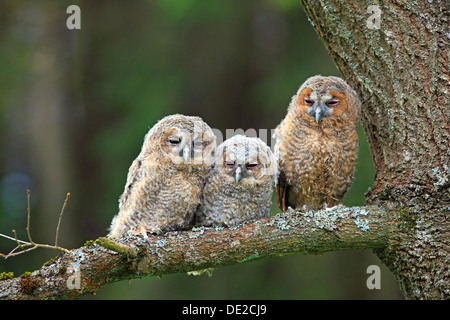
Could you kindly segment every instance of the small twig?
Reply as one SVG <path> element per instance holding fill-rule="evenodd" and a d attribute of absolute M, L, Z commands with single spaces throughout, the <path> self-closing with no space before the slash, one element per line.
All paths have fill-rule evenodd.
<path fill-rule="evenodd" d="M 7 255 L 0 253 L 0 257 L 6 259 L 10 257 L 16 256 L 23 253 L 31 251 L 37 248 L 44 248 L 51 249 L 64 252 L 66 253 L 70 253 L 70 250 L 63 248 L 58 246 L 58 242 L 59 232 L 60 225 L 64 211 L 67 205 L 68 200 L 70 197 L 70 193 L 67 193 L 67 195 L 60 213 L 58 222 L 57 227 L 55 241 L 55 245 L 39 244 L 34 242 L 31 237 L 30 226 L 30 218 L 31 214 L 30 203 L 30 190 L 27 189 L 27 224 L 26 228 L 29 242 L 18 239 L 17 235 L 16 230 L 13 229 L 14 238 L 0 233 L 0 236 L 16 242 L 17 246 L 11 250 Z M 19 248 L 21 251 L 16 252 Z"/>
<path fill-rule="evenodd" d="M 39 247 L 39 244 L 31 244 L 32 247 L 27 249 L 24 249 L 22 246 L 22 250 L 18 252 L 16 252 L 14 251 L 20 247 L 16 247 L 7 254 L 4 258 L 7 259 L 7 258 L 16 256 L 23 253 L 31 251 Z"/>
<path fill-rule="evenodd" d="M 15 229 L 12 230 L 12 231 L 15 237 L 14 239 L 20 248 L 21 247 L 22 247 L 21 243 L 28 245 L 32 244 L 29 242 L 23 241 L 18 239 L 17 234 Z"/>
<path fill-rule="evenodd" d="M 67 193 L 66 198 L 64 202 L 63 206 L 59 215 L 59 217 L 56 230 L 55 241 L 55 246 L 58 246 L 58 241 L 60 225 L 64 211 L 67 205 L 67 203 L 70 198 L 70 193 Z"/>
<path fill-rule="evenodd" d="M 14 249 L 12 249 L 9 253 L 5 258 L 5 259 L 10 256 L 12 256 L 14 252 L 18 249 L 20 249 L 25 250 L 23 245 L 20 243 L 22 243 L 27 246 L 32 245 L 31 243 L 23 241 L 18 239 L 17 234 L 15 229 L 12 230 L 12 231 L 14 235 L 14 240 L 16 241 L 17 245 Z M 7 237 L 11 239 L 13 238 L 9 237 Z"/>
<path fill-rule="evenodd" d="M 27 189 L 27 226 L 26 228 L 30 244 L 31 243 L 33 243 L 30 232 L 30 218 L 31 214 L 30 203 L 30 191 L 31 190 Z"/>
<path fill-rule="evenodd" d="M 0 233 L 0 237 L 1 236 L 8 239 L 13 240 L 19 243 L 27 244 L 31 244 L 28 242 L 17 239 L 17 236 L 15 230 L 12 230 L 16 237 L 14 238 L 11 237 Z"/>
<path fill-rule="evenodd" d="M 18 246 L 17 246 L 6 255 L 0 253 L 0 257 L 2 257 L 5 259 L 19 255 L 23 253 L 28 252 L 34 250 L 38 248 L 44 248 L 51 249 L 67 253 L 70 253 L 70 250 L 57 246 L 35 243 L 27 243 L 23 241 L 19 240 L 17 240 L 23 242 L 26 246 L 30 246 L 32 247 L 25 249 L 24 245 Z M 1 234 L 0 235 L 1 236 L 2 236 L 9 239 L 14 240 L 14 239 L 5 235 Z M 20 248 L 22 250 L 18 252 L 14 252 L 18 249 Z"/>
<path fill-rule="evenodd" d="M 14 252 L 19 248 L 23 249 L 23 247 L 16 246 L 16 247 L 9 252 L 5 257 L 5 259 L 11 256 L 14 256 Z"/>

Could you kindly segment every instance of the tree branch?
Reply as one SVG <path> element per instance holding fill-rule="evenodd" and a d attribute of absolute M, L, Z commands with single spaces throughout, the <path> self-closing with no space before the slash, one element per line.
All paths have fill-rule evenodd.
<path fill-rule="evenodd" d="M 303 213 L 293 211 L 230 228 L 194 228 L 188 231 L 169 232 L 159 236 L 149 236 L 149 243 L 138 237 L 130 236 L 115 240 L 100 238 L 86 246 L 62 254 L 39 270 L 15 278 L 0 281 L 0 299 L 73 299 L 87 293 L 93 293 L 100 287 L 112 282 L 141 277 L 186 272 L 194 270 L 219 267 L 239 263 L 292 254 L 317 254 L 335 250 L 368 249 L 382 248 L 399 239 L 402 224 L 395 213 L 373 206 L 363 207 L 339 207 Z"/>
<path fill-rule="evenodd" d="M 18 239 L 16 231 L 13 229 L 14 238 L 0 233 L 0 237 L 16 241 L 17 246 L 13 249 L 7 254 L 0 253 L 0 258 L 6 259 L 12 257 L 34 250 L 38 248 L 42 248 L 51 249 L 68 253 L 71 251 L 69 250 L 58 246 L 58 242 L 59 232 L 61 222 L 64 211 L 67 206 L 67 203 L 70 197 L 70 193 L 67 193 L 63 206 L 60 212 L 57 226 L 56 230 L 55 241 L 55 245 L 41 244 L 34 242 L 31 237 L 30 226 L 31 211 L 30 204 L 30 190 L 27 189 L 27 224 L 26 229 L 28 237 L 29 242 Z M 19 248 L 21 250 L 16 252 Z"/>

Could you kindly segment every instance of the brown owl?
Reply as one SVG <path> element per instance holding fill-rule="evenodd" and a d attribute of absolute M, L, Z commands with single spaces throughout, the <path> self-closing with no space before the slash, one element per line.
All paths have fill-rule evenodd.
<path fill-rule="evenodd" d="M 147 238 L 147 232 L 158 233 L 162 231 L 179 230 L 189 227 L 193 220 L 194 214 L 199 204 L 201 191 L 203 187 L 206 174 L 211 166 L 211 158 L 215 148 L 215 137 L 211 129 L 201 118 L 176 114 L 164 118 L 152 127 L 145 137 L 141 152 L 130 167 L 125 188 L 119 202 L 119 213 L 113 219 L 109 235 L 111 237 L 119 237 L 128 232 L 142 235 Z"/>
<path fill-rule="evenodd" d="M 213 161 L 213 166 L 207 176 L 200 207 L 196 215 L 196 222 L 208 226 L 234 226 L 241 222 L 267 216 L 269 213 L 277 170 L 277 165 L 274 155 L 265 142 L 258 138 L 235 135 L 218 146 Z"/>
<path fill-rule="evenodd" d="M 327 206 L 331 207 L 342 203 L 343 197 L 352 184 L 355 164 L 359 145 L 356 128 L 360 117 L 360 102 L 356 93 L 344 80 L 332 76 L 326 77 L 318 75 L 307 79 L 292 98 L 286 116 L 275 130 L 275 154 L 279 164 L 279 176 L 277 186 L 277 198 L 280 209 L 285 212 L 288 207 L 295 209 L 311 209 L 316 210 Z"/>

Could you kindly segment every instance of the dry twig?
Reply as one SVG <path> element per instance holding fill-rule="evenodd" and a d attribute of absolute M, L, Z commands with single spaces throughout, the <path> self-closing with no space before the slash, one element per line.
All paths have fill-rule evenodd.
<path fill-rule="evenodd" d="M 70 252 L 69 250 L 58 246 L 59 229 L 62 218 L 63 213 L 67 205 L 67 203 L 70 197 L 70 193 L 67 193 L 63 206 L 60 213 L 57 226 L 55 240 L 55 245 L 41 244 L 37 243 L 32 240 L 30 229 L 30 219 L 31 215 L 30 202 L 30 190 L 27 189 L 27 224 L 26 229 L 28 237 L 28 241 L 19 240 L 15 229 L 12 230 L 15 238 L 0 233 L 0 236 L 5 238 L 16 242 L 17 246 L 11 250 L 7 255 L 0 253 L 0 257 L 6 259 L 10 257 L 16 256 L 23 253 L 31 251 L 37 248 L 44 248 L 51 249 L 68 253 Z"/>

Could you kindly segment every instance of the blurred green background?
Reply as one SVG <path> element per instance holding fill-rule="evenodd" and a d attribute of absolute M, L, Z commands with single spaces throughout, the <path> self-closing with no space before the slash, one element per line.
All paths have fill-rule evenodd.
<path fill-rule="evenodd" d="M 31 231 L 34 241 L 53 244 L 58 215 L 67 192 L 72 195 L 62 221 L 60 245 L 69 248 L 79 247 L 87 240 L 106 235 L 111 219 L 116 213 L 129 166 L 140 150 L 144 135 L 156 121 L 169 114 L 178 113 L 201 116 L 212 128 L 219 129 L 225 137 L 225 129 L 274 129 L 284 116 L 291 97 L 306 78 L 315 74 L 340 75 L 297 0 L 233 0 L 209 1 L 205 0 L 101 1 L 1 0 L 0 5 L 0 233 L 11 235 L 16 228 L 19 238 L 26 240 L 26 189 L 31 189 Z M 307 256 L 295 255 L 215 269 L 213 276 L 194 277 L 181 274 L 119 282 L 100 289 L 95 296 L 86 296 L 87 299 L 403 299 L 398 286 L 390 272 L 369 249 Z M 373 182 L 374 172 L 371 155 L 363 132 L 360 127 L 360 150 L 355 181 L 345 200 L 345 205 L 364 205 L 366 192 Z M 13 270 L 16 275 L 39 268 L 44 262 L 58 254 L 53 251 L 39 249 L 7 260 L 0 260 L 0 272 Z M 81 7 L 81 30 L 70 30 L 66 28 L 67 8 L 72 3 Z M 381 266 L 381 290 L 368 290 L 366 269 L 371 263 Z M 15 246 L 14 242 L 0 237 L 0 252 L 7 253 Z M 274 203 L 272 213 L 279 212 Z"/>

